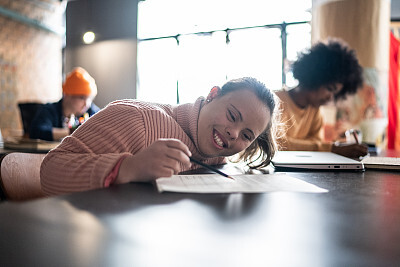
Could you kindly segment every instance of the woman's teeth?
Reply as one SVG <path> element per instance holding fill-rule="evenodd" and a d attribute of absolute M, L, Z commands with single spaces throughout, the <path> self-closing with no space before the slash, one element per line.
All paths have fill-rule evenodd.
<path fill-rule="evenodd" d="M 214 139 L 217 144 L 222 147 L 224 146 L 224 144 L 222 140 L 221 140 L 217 134 L 214 134 Z"/>

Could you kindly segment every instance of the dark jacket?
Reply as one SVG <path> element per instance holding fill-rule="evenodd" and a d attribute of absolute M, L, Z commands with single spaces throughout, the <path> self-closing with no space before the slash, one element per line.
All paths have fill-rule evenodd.
<path fill-rule="evenodd" d="M 40 139 L 49 141 L 53 141 L 52 128 L 63 128 L 63 124 L 64 118 L 62 111 L 62 104 L 63 98 L 59 101 L 54 103 L 49 103 L 44 105 L 37 111 L 35 116 L 30 127 L 30 131 L 29 136 L 33 139 Z M 93 103 L 87 111 L 89 117 L 93 115 L 101 109 Z"/>

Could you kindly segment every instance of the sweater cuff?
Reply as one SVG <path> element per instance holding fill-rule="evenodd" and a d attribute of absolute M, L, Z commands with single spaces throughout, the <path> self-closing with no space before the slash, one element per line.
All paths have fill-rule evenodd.
<path fill-rule="evenodd" d="M 104 183 L 104 187 L 106 188 L 113 184 L 115 181 L 117 177 L 119 171 L 120 165 L 121 165 L 123 160 L 125 159 L 127 155 L 123 155 L 118 161 L 114 167 L 105 179 Z"/>

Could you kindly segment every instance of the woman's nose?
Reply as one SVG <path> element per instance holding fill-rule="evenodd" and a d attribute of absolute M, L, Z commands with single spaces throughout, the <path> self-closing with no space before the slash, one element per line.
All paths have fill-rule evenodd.
<path fill-rule="evenodd" d="M 238 135 L 238 131 L 236 129 L 232 128 L 227 128 L 226 130 L 227 136 L 228 134 L 229 139 L 233 140 L 237 139 Z"/>

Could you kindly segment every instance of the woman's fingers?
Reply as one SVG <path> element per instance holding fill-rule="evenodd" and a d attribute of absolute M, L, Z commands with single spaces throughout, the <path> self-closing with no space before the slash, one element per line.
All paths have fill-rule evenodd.
<path fill-rule="evenodd" d="M 187 146 L 181 141 L 177 139 L 159 139 L 147 148 L 137 155 L 141 159 L 143 163 L 142 168 L 144 171 L 146 179 L 155 179 L 161 177 L 169 177 L 182 171 L 181 163 L 185 168 L 190 168 L 191 165 L 189 157 L 191 153 Z"/>
<path fill-rule="evenodd" d="M 189 157 L 191 156 L 191 153 L 188 147 L 181 141 L 177 139 L 161 139 L 158 141 L 165 141 L 166 145 L 170 148 L 174 148 L 183 152 Z"/>
<path fill-rule="evenodd" d="M 171 149 L 166 153 L 166 157 L 172 160 L 171 164 L 175 163 L 179 164 L 177 165 L 178 167 L 180 162 L 181 163 L 186 167 L 188 168 L 192 165 L 191 164 L 189 156 L 180 150 L 175 149 Z"/>
<path fill-rule="evenodd" d="M 167 147 L 164 148 L 163 146 L 162 151 L 160 151 L 165 158 L 164 163 L 165 161 L 166 166 L 173 168 L 174 170 L 179 172 L 180 168 L 179 162 L 180 163 L 181 163 L 187 168 L 191 167 L 190 159 L 191 153 L 187 146 L 181 141 L 177 139 L 161 139 L 156 141 L 161 143 Z M 170 159 L 172 160 L 166 160 L 168 159 L 166 158 Z"/>

